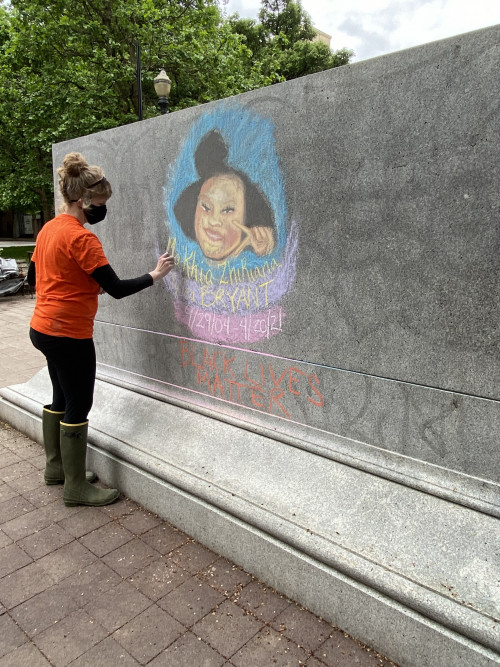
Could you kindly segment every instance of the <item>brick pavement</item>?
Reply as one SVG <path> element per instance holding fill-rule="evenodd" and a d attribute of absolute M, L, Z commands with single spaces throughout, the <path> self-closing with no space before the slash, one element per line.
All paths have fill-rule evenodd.
<path fill-rule="evenodd" d="M 21 383 L 27 381 L 39 370 L 46 365 L 44 356 L 32 346 L 28 336 L 29 324 L 35 301 L 30 295 L 17 295 L 8 297 L 0 297 L 0 387 Z"/>
<path fill-rule="evenodd" d="M 0 667 L 85 666 L 104 667 L 144 665 L 186 667 L 256 667 L 304 665 L 311 667 L 389 666 L 393 664 L 271 588 L 125 497 L 105 508 L 64 507 L 61 486 L 45 486 L 43 480 L 44 455 L 41 446 L 0 421 Z M 2 340 L 0 356 L 0 387 L 25 381 L 44 365 L 44 358 L 30 346 L 27 331 L 34 302 L 28 295 L 0 299 Z"/>

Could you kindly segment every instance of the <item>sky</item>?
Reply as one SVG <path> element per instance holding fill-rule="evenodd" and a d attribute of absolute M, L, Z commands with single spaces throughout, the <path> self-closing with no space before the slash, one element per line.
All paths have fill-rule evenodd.
<path fill-rule="evenodd" d="M 310 16 L 315 27 L 332 36 L 331 48 L 335 50 L 345 47 L 356 52 L 351 62 L 358 61 L 460 34 L 500 23 L 500 0 L 301 0 L 302 7 Z M 237 12 L 241 17 L 256 18 L 261 5 L 259 0 L 222 0 L 227 15 Z"/>

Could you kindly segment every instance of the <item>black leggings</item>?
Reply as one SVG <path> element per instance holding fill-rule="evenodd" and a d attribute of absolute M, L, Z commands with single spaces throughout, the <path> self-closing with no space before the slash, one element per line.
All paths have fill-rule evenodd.
<path fill-rule="evenodd" d="M 63 422 L 70 424 L 79 424 L 85 422 L 92 406 L 96 368 L 96 357 L 93 339 L 78 339 L 46 335 L 30 328 L 30 338 L 34 346 L 44 354 L 47 360 L 49 374 L 52 382 L 53 394 L 51 409 L 57 412 L 65 412 Z"/>

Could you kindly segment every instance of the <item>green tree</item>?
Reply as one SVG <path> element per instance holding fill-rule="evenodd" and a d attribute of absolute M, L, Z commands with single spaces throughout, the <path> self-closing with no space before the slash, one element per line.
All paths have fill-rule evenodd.
<path fill-rule="evenodd" d="M 45 221 L 51 216 L 53 196 L 51 146 L 55 143 L 138 120 L 138 102 L 136 76 L 136 44 L 140 42 L 145 119 L 158 113 L 153 81 L 159 70 L 165 68 L 173 82 L 169 107 L 174 110 L 211 101 L 348 62 L 349 51 L 331 53 L 327 46 L 311 41 L 315 33 L 309 18 L 298 3 L 291 0 L 263 0 L 259 23 L 235 16 L 224 21 L 216 0 L 12 0 L 6 5 L 0 0 L 0 209 L 42 210 Z"/>
<path fill-rule="evenodd" d="M 316 32 L 313 27 L 310 17 L 303 9 L 300 2 L 292 0 L 262 0 L 259 15 L 260 22 L 270 37 L 276 37 L 281 34 L 286 36 L 290 44 L 302 40 L 312 40 L 316 36 Z"/>
<path fill-rule="evenodd" d="M 354 53 L 344 48 L 334 52 L 323 42 L 313 41 L 317 34 L 308 15 L 303 9 L 300 2 L 292 0 L 262 0 L 258 20 L 240 18 L 236 13 L 229 20 L 233 30 L 244 38 L 246 45 L 252 53 L 252 61 L 261 67 L 262 74 L 275 80 L 288 80 L 347 64 Z"/>
<path fill-rule="evenodd" d="M 137 120 L 136 45 L 139 39 L 143 74 L 144 118 L 158 114 L 153 79 L 161 68 L 166 68 L 173 82 L 170 100 L 172 110 L 228 96 L 269 83 L 270 79 L 251 60 L 251 53 L 244 41 L 222 18 L 215 0 L 11 0 L 11 5 L 0 12 L 0 208 L 42 209 L 45 220 L 51 215 L 52 195 L 51 144 Z"/>

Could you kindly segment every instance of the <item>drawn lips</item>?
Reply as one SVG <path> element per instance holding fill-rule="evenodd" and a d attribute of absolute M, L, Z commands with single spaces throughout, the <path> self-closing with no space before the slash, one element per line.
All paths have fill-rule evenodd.
<path fill-rule="evenodd" d="M 217 232 L 212 231 L 208 229 L 205 229 L 205 233 L 206 235 L 211 241 L 216 242 L 221 242 L 223 239 L 223 235 Z"/>

